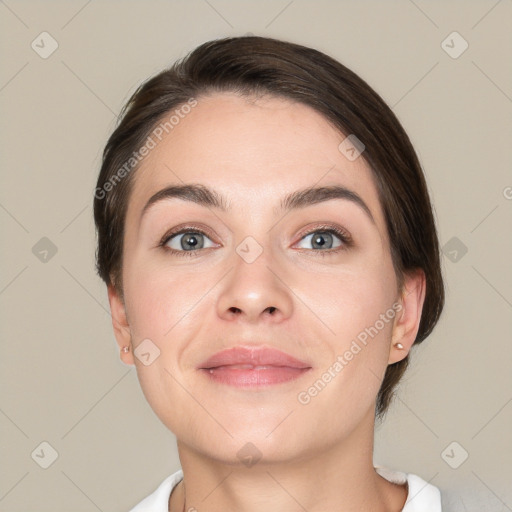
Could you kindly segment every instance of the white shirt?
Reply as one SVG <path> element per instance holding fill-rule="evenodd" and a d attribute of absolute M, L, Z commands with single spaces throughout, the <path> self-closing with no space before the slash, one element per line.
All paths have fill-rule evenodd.
<path fill-rule="evenodd" d="M 409 491 L 407 499 L 402 512 L 442 512 L 441 505 L 441 496 L 438 488 L 426 482 L 417 475 L 396 471 L 380 466 L 375 466 L 376 471 L 383 477 L 394 483 L 402 484 L 407 482 Z M 165 479 L 155 491 L 130 510 L 130 512 L 168 512 L 168 505 L 169 497 L 173 489 L 183 478 L 183 471 L 179 470 Z"/>

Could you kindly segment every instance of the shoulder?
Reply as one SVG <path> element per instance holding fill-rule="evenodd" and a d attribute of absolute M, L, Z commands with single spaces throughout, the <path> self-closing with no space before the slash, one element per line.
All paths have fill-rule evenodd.
<path fill-rule="evenodd" d="M 403 483 L 407 482 L 408 486 L 408 496 L 402 512 L 442 512 L 441 498 L 441 494 L 438 488 L 427 482 L 417 475 L 393 470 L 382 466 L 376 466 L 375 469 L 381 476 L 394 483 Z"/>
<path fill-rule="evenodd" d="M 128 512 L 168 512 L 168 502 L 170 494 L 174 488 L 183 478 L 183 473 L 181 469 L 169 476 L 164 480 L 161 483 L 154 491 L 140 502 Z"/>

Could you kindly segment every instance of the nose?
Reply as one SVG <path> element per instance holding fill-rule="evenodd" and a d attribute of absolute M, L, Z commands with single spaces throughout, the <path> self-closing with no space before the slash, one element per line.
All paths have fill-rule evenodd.
<path fill-rule="evenodd" d="M 217 308 L 219 317 L 231 321 L 243 321 L 254 324 L 262 321 L 275 323 L 284 321 L 291 316 L 293 308 L 292 291 L 288 283 L 284 272 L 271 257 L 270 251 L 266 249 L 253 261 L 245 257 L 243 252 L 233 254 L 233 263 L 234 267 L 221 282 L 222 289 L 218 297 Z"/>

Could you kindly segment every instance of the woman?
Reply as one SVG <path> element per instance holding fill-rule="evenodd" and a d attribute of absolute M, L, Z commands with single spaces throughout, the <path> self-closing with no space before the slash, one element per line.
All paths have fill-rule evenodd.
<path fill-rule="evenodd" d="M 94 212 L 98 235 L 97 269 L 108 288 L 114 330 L 124 364 L 135 365 L 144 395 L 161 421 L 176 435 L 182 469 L 166 480 L 132 512 L 231 511 L 441 511 L 440 491 L 417 476 L 373 465 L 374 425 L 383 418 L 397 385 L 407 366 L 411 347 L 422 342 L 433 330 L 445 303 L 436 229 L 424 176 L 408 136 L 384 101 L 360 78 L 337 61 L 313 49 L 261 36 L 216 40 L 201 45 L 187 57 L 143 84 L 127 103 L 120 122 L 106 146 L 95 195 Z"/>

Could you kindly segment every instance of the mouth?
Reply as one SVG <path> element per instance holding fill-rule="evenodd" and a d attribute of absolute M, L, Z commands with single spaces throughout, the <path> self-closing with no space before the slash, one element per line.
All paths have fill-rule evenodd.
<path fill-rule="evenodd" d="M 245 388 L 264 387 L 292 381 L 300 377 L 313 368 L 309 364 L 286 353 L 270 347 L 239 346 L 216 353 L 197 368 L 212 381 L 222 384 Z"/>

